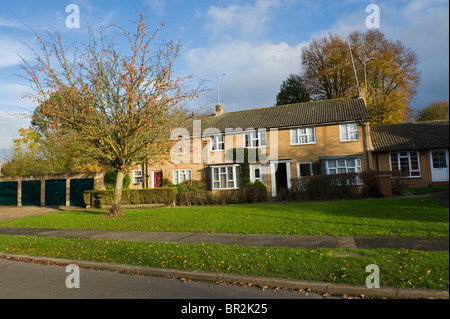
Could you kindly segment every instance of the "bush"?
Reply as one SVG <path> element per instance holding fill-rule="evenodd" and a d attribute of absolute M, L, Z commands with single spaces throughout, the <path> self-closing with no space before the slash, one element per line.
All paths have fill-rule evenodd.
<path fill-rule="evenodd" d="M 203 190 L 193 191 L 184 192 L 177 195 L 177 205 L 184 206 L 207 205 L 235 204 L 246 203 L 254 203 L 258 201 L 260 197 L 260 192 L 259 188 L 252 186 L 248 187 L 243 187 L 239 189 L 212 191 Z"/>
<path fill-rule="evenodd" d="M 266 186 L 260 181 L 258 179 L 256 182 L 255 180 L 254 186 L 258 188 L 260 192 L 259 197 L 259 201 L 264 202 L 268 201 L 268 195 Z"/>
<path fill-rule="evenodd" d="M 105 173 L 104 178 L 104 183 L 107 190 L 114 190 L 116 182 L 117 173 L 114 169 L 110 169 Z M 129 189 L 129 185 L 131 184 L 131 179 L 128 173 L 124 176 L 123 183 L 123 189 Z"/>
<path fill-rule="evenodd" d="M 297 179 L 292 179 L 292 189 L 282 191 L 280 195 L 281 199 L 286 200 L 317 200 L 340 199 L 352 199 L 361 197 L 362 184 L 358 174 L 337 174 L 335 175 L 320 175 Z"/>
<path fill-rule="evenodd" d="M 132 189 L 124 190 L 122 194 L 122 205 L 134 205 L 157 204 L 161 204 L 170 205 L 176 202 L 178 191 L 176 187 L 161 187 L 163 188 L 145 189 Z M 110 190 L 96 190 L 92 191 L 85 191 L 84 194 L 85 205 L 95 208 L 104 208 L 111 205 L 113 201 L 114 191 Z"/>
<path fill-rule="evenodd" d="M 202 181 L 194 180 L 187 180 L 181 183 L 181 184 L 186 186 L 187 187 L 187 191 L 191 191 L 204 190 L 206 189 L 205 185 Z"/>

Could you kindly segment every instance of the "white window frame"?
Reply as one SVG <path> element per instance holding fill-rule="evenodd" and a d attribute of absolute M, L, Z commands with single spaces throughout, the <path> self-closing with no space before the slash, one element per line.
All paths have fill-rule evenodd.
<path fill-rule="evenodd" d="M 224 146 L 224 140 L 225 140 L 223 135 L 214 135 L 216 136 L 211 136 L 210 141 L 210 151 L 214 152 L 223 151 L 224 151 L 225 147 Z"/>
<path fill-rule="evenodd" d="M 133 184 L 141 184 L 143 181 L 143 177 L 142 170 L 133 170 Z"/>
<path fill-rule="evenodd" d="M 258 180 L 262 183 L 264 184 L 264 165 L 258 164 L 252 164 L 254 165 L 250 165 L 250 181 L 253 183 L 255 183 L 257 179 Z M 256 171 L 258 168 L 260 176 L 258 177 L 256 177 Z"/>
<path fill-rule="evenodd" d="M 295 128 L 290 130 L 290 145 L 301 145 L 316 144 L 316 132 L 315 127 L 306 127 L 302 128 Z M 300 141 L 301 137 L 305 137 L 306 138 L 306 142 L 302 142 Z"/>
<path fill-rule="evenodd" d="M 408 159 L 408 166 L 409 172 L 408 170 L 409 175 L 407 176 L 402 176 L 400 177 L 409 178 L 421 178 L 421 174 L 420 155 L 418 151 L 409 152 L 411 151 L 404 152 L 401 151 L 397 152 L 390 152 L 389 155 L 389 159 L 390 171 L 402 172 L 401 171 L 400 159 Z M 412 169 L 411 160 L 411 153 L 415 153 L 417 157 L 417 159 L 418 169 Z M 398 169 L 397 170 L 393 170 L 392 163 L 392 157 L 390 157 L 394 154 L 398 155 L 397 156 Z M 420 174 L 418 175 L 413 175 L 415 176 L 410 175 L 414 172 L 418 172 Z M 402 154 L 406 154 L 407 155 L 402 155 Z"/>
<path fill-rule="evenodd" d="M 358 127 L 357 123 L 349 123 L 347 124 L 339 124 L 340 141 L 343 142 L 359 141 L 359 136 Z M 356 136 L 352 138 L 351 133 L 356 133 Z M 342 136 L 345 134 L 347 136 Z M 344 130 L 345 127 L 345 132 Z"/>
<path fill-rule="evenodd" d="M 243 139 L 244 147 L 247 148 L 262 148 L 267 147 L 267 133 L 264 129 L 263 131 L 257 130 L 258 131 L 248 132 L 243 135 Z M 248 140 L 248 146 L 246 142 L 246 141 Z"/>
<path fill-rule="evenodd" d="M 349 173 L 362 173 L 361 164 L 361 158 L 337 158 L 335 159 L 326 159 L 322 160 L 322 165 L 323 173 L 326 175 L 344 174 Z M 349 165 L 350 161 L 354 161 L 354 165 Z M 330 169 L 336 172 L 334 173 L 330 173 Z"/>
<path fill-rule="evenodd" d="M 313 162 L 311 161 L 307 162 L 297 162 L 297 177 L 300 178 L 308 177 L 313 176 Z M 300 167 L 302 165 L 306 165 L 310 165 L 310 175 L 308 176 L 301 176 L 301 172 Z"/>
<path fill-rule="evenodd" d="M 192 169 L 181 169 L 177 170 L 173 170 L 173 184 L 179 184 L 187 180 L 191 180 L 192 178 Z M 184 178 L 182 181 L 180 177 L 181 177 L 183 174 Z"/>
<path fill-rule="evenodd" d="M 240 187 L 240 165 L 221 165 L 219 166 L 211 166 L 211 189 L 213 190 L 236 189 Z M 221 186 L 222 182 L 224 182 L 226 187 Z M 215 169 L 218 173 L 217 176 L 218 180 L 216 178 Z M 230 172 L 232 176 L 232 179 L 230 179 Z M 232 184 L 230 187 L 230 182 Z M 222 171 L 225 170 L 225 172 Z M 239 175 L 238 173 L 239 170 Z"/>

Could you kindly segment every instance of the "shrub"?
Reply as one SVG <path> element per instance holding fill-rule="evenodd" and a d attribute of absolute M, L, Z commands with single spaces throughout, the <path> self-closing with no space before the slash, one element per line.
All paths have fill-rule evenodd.
<path fill-rule="evenodd" d="M 176 202 L 178 191 L 176 187 L 161 187 L 163 188 L 145 189 L 128 189 L 123 191 L 122 196 L 122 205 L 132 205 L 155 204 L 161 204 L 170 205 Z M 103 208 L 107 206 L 112 205 L 114 193 L 113 190 L 96 190 L 92 191 L 85 191 L 84 194 L 85 205 L 95 208 Z"/>
<path fill-rule="evenodd" d="M 204 190 L 206 189 L 205 185 L 202 181 L 194 180 L 187 180 L 181 183 L 187 187 L 187 191 L 191 191 Z"/>
<path fill-rule="evenodd" d="M 259 201 L 263 202 L 268 201 L 268 195 L 266 186 L 260 181 L 258 179 L 256 182 L 255 180 L 254 186 L 258 188 L 260 192 L 259 197 Z"/>

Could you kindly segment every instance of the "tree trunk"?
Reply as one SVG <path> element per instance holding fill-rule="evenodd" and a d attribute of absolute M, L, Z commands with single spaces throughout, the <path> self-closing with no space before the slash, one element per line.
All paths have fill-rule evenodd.
<path fill-rule="evenodd" d="M 114 216 L 121 215 L 122 213 L 122 205 L 121 207 L 122 196 L 123 182 L 125 174 L 121 171 L 118 171 L 117 174 L 116 178 L 116 182 L 113 199 L 113 203 L 111 208 L 110 211 L 110 215 Z"/>

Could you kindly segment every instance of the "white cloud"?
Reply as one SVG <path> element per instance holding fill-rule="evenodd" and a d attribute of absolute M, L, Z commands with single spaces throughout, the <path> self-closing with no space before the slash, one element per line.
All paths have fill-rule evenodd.
<path fill-rule="evenodd" d="M 282 82 L 290 73 L 300 73 L 300 55 L 303 44 L 292 46 L 284 42 L 276 44 L 268 42 L 256 44 L 241 41 L 219 44 L 215 47 L 194 49 L 188 52 L 187 61 L 194 74 L 220 74 L 225 73 L 225 77 L 220 79 L 220 90 L 221 102 L 227 111 L 270 106 L 274 105 L 277 93 Z M 207 103 L 214 105 L 217 101 L 217 92 L 214 84 L 210 87 L 215 89 L 207 97 Z"/>
<path fill-rule="evenodd" d="M 253 38 L 261 36 L 266 30 L 266 24 L 274 18 L 273 9 L 279 5 L 279 1 L 271 0 L 257 0 L 254 5 L 231 5 L 227 7 L 221 8 L 214 6 L 210 7 L 206 14 L 206 18 L 210 20 L 205 27 L 211 34 L 213 38 L 218 38 L 222 42 L 224 34 L 229 39 L 253 37 Z"/>
<path fill-rule="evenodd" d="M 9 37 L 0 36 L 0 68 L 8 67 L 17 65 L 21 62 L 19 54 L 23 54 L 25 48 L 19 41 L 8 38 Z"/>
<path fill-rule="evenodd" d="M 290 44 L 283 42 L 274 43 L 267 40 L 266 34 L 271 31 L 270 22 L 277 19 L 276 9 L 280 6 L 280 1 L 270 0 L 256 0 L 253 5 L 238 5 L 234 4 L 224 7 L 211 6 L 205 14 L 206 22 L 204 26 L 210 36 L 209 45 L 189 50 L 186 55 L 186 62 L 192 73 L 200 77 L 205 77 L 211 81 L 210 86 L 213 90 L 204 97 L 205 102 L 199 102 L 204 106 L 214 106 L 217 101 L 216 78 L 214 74 L 226 74 L 219 79 L 220 101 L 226 112 L 252 108 L 271 106 L 275 104 L 276 96 L 283 80 L 291 73 L 300 73 L 300 54 L 304 43 Z"/>
<path fill-rule="evenodd" d="M 151 10 L 151 11 L 157 15 L 163 15 L 165 11 L 165 1 L 163 0 L 146 0 L 145 3 Z"/>
<path fill-rule="evenodd" d="M 28 127 L 30 124 L 30 119 L 25 117 L 13 114 L 8 113 L 0 110 L 0 149 L 8 149 L 12 147 L 13 143 L 13 139 L 20 137 L 18 130 L 23 127 Z"/>

